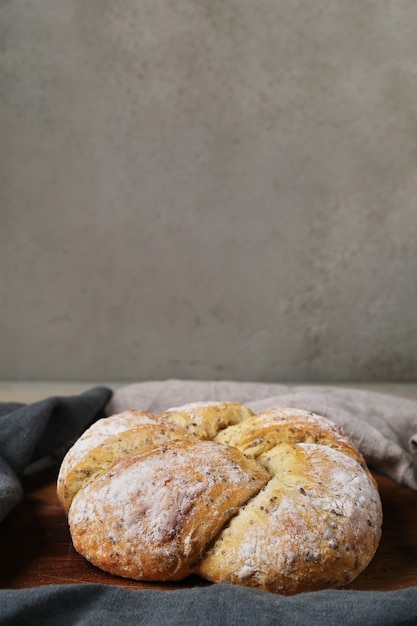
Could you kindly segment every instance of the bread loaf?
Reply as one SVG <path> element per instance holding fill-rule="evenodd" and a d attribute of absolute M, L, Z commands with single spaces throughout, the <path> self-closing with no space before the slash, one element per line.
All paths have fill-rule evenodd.
<path fill-rule="evenodd" d="M 296 409 L 278 408 L 256 415 L 247 407 L 235 402 L 211 402 L 185 405 L 158 415 L 132 410 L 101 420 L 88 429 L 68 453 L 62 464 L 58 478 L 58 495 L 67 514 L 74 548 L 96 566 L 115 575 L 149 581 L 180 580 L 196 573 L 210 581 L 233 583 L 286 594 L 344 586 L 353 580 L 373 559 L 381 536 L 382 508 L 376 484 L 361 454 L 341 430 L 324 417 Z"/>

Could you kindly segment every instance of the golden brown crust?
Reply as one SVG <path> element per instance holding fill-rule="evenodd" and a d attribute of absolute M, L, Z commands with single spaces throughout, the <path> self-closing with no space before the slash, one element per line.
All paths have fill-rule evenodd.
<path fill-rule="evenodd" d="M 129 411 L 96 424 L 75 445 L 62 466 L 58 483 L 58 492 L 69 517 L 70 530 L 75 548 L 95 565 L 111 573 L 141 580 L 179 580 L 193 572 L 212 581 L 234 583 L 287 594 L 346 585 L 368 565 L 376 550 L 381 536 L 382 510 L 376 484 L 361 455 L 346 435 L 327 419 L 306 411 L 278 408 L 256 415 L 247 407 L 234 402 L 194 403 L 169 410 L 158 416 L 138 411 Z"/>
<path fill-rule="evenodd" d="M 294 446 L 283 443 L 257 459 L 274 474 L 265 488 L 244 507 L 239 512 L 219 535 L 198 566 L 198 573 L 211 581 L 236 583 L 287 594 L 330 587 L 340 587 L 350 582 L 365 568 L 376 549 L 380 538 L 380 503 L 372 479 L 361 474 L 362 468 L 355 460 L 332 448 L 310 444 Z"/>
<path fill-rule="evenodd" d="M 190 432 L 194 433 L 199 439 L 207 440 L 211 440 L 215 438 L 217 434 L 227 427 L 240 423 L 247 418 L 253 415 L 251 409 L 237 402 L 197 402 L 187 404 L 180 407 L 172 408 L 161 414 L 162 417 L 185 428 Z"/>
<path fill-rule="evenodd" d="M 182 427 L 146 412 L 130 410 L 114 416 L 105 418 L 95 423 L 74 445 L 66 456 L 61 466 L 58 478 L 58 497 L 67 513 L 76 493 L 118 459 L 131 454 L 137 454 L 155 446 L 177 439 L 187 440 L 194 437 L 193 433 L 186 430 Z"/>
<path fill-rule="evenodd" d="M 109 572 L 132 578 L 146 580 L 177 580 L 191 574 L 208 545 L 237 510 L 262 488 L 270 478 L 269 473 L 255 462 L 248 459 L 236 449 L 211 442 L 198 441 L 175 441 L 140 455 L 130 455 L 119 460 L 75 497 L 69 512 L 69 524 L 75 548 L 96 565 Z"/>
<path fill-rule="evenodd" d="M 325 418 L 306 411 L 283 408 L 275 408 L 256 415 L 252 415 L 238 424 L 229 427 L 223 430 L 215 437 L 216 441 L 237 447 L 251 458 L 256 458 L 262 453 L 278 445 L 285 443 L 293 444 L 308 443 L 327 446 L 337 449 L 365 465 L 363 457 L 347 436 L 334 424 Z"/>

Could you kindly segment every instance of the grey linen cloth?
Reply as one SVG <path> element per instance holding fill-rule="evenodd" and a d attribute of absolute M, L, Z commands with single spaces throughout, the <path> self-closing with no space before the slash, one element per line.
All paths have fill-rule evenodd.
<path fill-rule="evenodd" d="M 275 407 L 291 407 L 315 412 L 330 419 L 346 432 L 361 451 L 370 467 L 404 485 L 417 490 L 417 402 L 385 393 L 333 386 L 289 385 L 249 382 L 227 381 L 199 381 L 173 379 L 165 381 L 152 381 L 130 384 L 116 390 L 106 408 L 107 415 L 133 408 L 157 413 L 172 407 L 198 401 L 237 401 L 247 405 L 257 413 Z"/>
<path fill-rule="evenodd" d="M 125 589 L 108 585 L 75 585 L 47 586 L 33 589 L 0 591 L 0 625 L 41 626 L 254 626 L 400 626 L 417 624 L 417 588 L 412 588 L 389 592 L 366 592 L 342 590 L 329 590 L 300 594 L 288 597 L 234 585 L 220 584 L 207 587 L 166 591 Z"/>
<path fill-rule="evenodd" d="M 87 427 L 99 417 L 103 416 L 104 408 L 112 394 L 111 388 L 97 387 L 79 395 L 64 397 L 51 397 L 29 404 L 15 403 L 0 403 L 0 523 L 23 497 L 21 478 L 26 473 L 37 473 L 60 462 L 68 449 Z"/>

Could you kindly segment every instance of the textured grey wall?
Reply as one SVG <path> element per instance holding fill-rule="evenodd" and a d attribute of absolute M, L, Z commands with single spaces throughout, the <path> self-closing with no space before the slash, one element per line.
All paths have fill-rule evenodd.
<path fill-rule="evenodd" d="M 319 0 L 157 0 L 0 0 L 1 107 L 0 234 L 0 379 L 135 380 L 172 377 L 310 381 L 416 380 L 417 368 L 417 1 Z"/>

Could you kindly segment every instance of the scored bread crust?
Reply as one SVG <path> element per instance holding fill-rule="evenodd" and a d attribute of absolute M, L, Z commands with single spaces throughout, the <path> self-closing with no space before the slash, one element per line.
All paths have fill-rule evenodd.
<path fill-rule="evenodd" d="M 96 422 L 74 445 L 64 460 L 58 478 L 58 496 L 66 512 L 75 549 L 93 564 L 110 573 L 139 580 L 156 581 L 180 580 L 194 573 L 214 582 L 233 583 L 286 594 L 343 586 L 350 582 L 369 564 L 375 553 L 381 536 L 382 508 L 376 484 L 361 454 L 346 435 L 328 419 L 300 409 L 278 408 L 256 415 L 247 407 L 235 402 L 204 402 L 175 407 L 159 415 L 131 410 Z"/>
<path fill-rule="evenodd" d="M 237 449 L 207 441 L 175 441 L 138 456 L 129 456 L 122 458 L 75 497 L 70 510 L 69 521 L 75 547 L 97 566 L 112 573 L 145 580 L 179 580 L 192 573 L 207 548 L 207 543 L 216 537 L 225 524 L 251 497 L 257 494 L 268 481 L 270 475 L 259 464 L 245 457 Z"/>
<path fill-rule="evenodd" d="M 128 410 L 119 414 L 99 420 L 86 430 L 69 451 L 63 461 L 58 476 L 57 488 L 58 496 L 67 514 L 71 503 L 76 493 L 119 458 L 132 454 L 137 454 L 155 446 L 173 440 L 187 440 L 195 437 L 193 433 L 174 423 L 162 420 L 147 412 Z"/>

